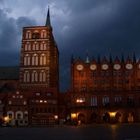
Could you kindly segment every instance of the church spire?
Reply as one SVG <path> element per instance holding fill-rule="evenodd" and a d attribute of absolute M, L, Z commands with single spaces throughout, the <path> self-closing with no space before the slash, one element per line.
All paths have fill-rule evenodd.
<path fill-rule="evenodd" d="M 50 26 L 51 27 L 50 14 L 49 6 L 48 8 L 47 17 L 45 26 Z"/>

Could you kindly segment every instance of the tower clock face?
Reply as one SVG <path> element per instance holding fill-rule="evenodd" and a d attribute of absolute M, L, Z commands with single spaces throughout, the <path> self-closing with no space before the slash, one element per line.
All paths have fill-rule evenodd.
<path fill-rule="evenodd" d="M 116 70 L 118 70 L 122 67 L 121 66 L 120 64 L 116 64 L 112 67 Z"/>
<path fill-rule="evenodd" d="M 96 70 L 97 66 L 95 64 L 91 64 L 93 65 L 90 65 L 90 69 L 92 70 Z"/>
<path fill-rule="evenodd" d="M 126 69 L 132 69 L 133 67 L 133 65 L 131 64 L 126 64 Z"/>
<path fill-rule="evenodd" d="M 76 66 L 77 70 L 81 71 L 82 69 L 83 71 L 84 66 L 83 68 L 83 65 L 79 64 L 78 66 L 77 64 L 77 68 Z"/>
<path fill-rule="evenodd" d="M 108 65 L 107 64 L 103 64 L 102 67 L 103 70 L 107 70 L 108 69 Z"/>

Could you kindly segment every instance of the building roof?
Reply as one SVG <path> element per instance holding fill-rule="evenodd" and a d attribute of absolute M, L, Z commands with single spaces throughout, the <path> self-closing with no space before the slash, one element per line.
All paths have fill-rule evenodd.
<path fill-rule="evenodd" d="M 18 80 L 19 78 L 19 67 L 17 66 L 3 66 L 5 67 L 1 66 L 0 67 L 0 80 Z"/>

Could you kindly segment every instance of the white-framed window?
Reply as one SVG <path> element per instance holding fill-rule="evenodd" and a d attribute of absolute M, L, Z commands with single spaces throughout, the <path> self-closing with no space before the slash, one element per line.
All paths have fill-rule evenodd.
<path fill-rule="evenodd" d="M 30 74 L 27 70 L 26 72 L 25 70 L 24 74 L 23 78 L 24 76 L 23 81 L 26 82 L 30 82 Z"/>
<path fill-rule="evenodd" d="M 41 33 L 41 38 L 46 38 L 47 34 L 45 30 L 42 30 Z"/>
<path fill-rule="evenodd" d="M 46 82 L 46 73 L 43 71 L 41 71 L 39 77 L 40 82 Z"/>
<path fill-rule="evenodd" d="M 103 106 L 105 106 L 109 104 L 109 97 L 108 96 L 104 96 L 102 99 Z"/>
<path fill-rule="evenodd" d="M 37 54 L 33 54 L 32 59 L 32 65 L 38 65 L 38 55 Z"/>
<path fill-rule="evenodd" d="M 32 82 L 37 82 L 38 80 L 38 73 L 35 71 L 33 71 L 32 76 Z"/>
<path fill-rule="evenodd" d="M 31 39 L 31 31 L 27 31 L 26 34 L 26 39 Z"/>
<path fill-rule="evenodd" d="M 46 49 L 47 46 L 45 42 L 43 45 L 43 50 L 47 50 Z"/>
<path fill-rule="evenodd" d="M 39 50 L 39 44 L 37 42 L 35 45 L 36 50 Z"/>
<path fill-rule="evenodd" d="M 29 51 L 28 50 L 30 51 L 31 49 L 31 45 L 28 41 L 25 45 L 25 51 Z"/>
<path fill-rule="evenodd" d="M 45 54 L 41 54 L 40 59 L 40 65 L 46 65 L 46 55 Z"/>
<path fill-rule="evenodd" d="M 28 54 L 26 54 L 24 58 L 24 64 L 25 66 L 30 65 L 30 55 Z"/>
<path fill-rule="evenodd" d="M 44 50 L 43 49 L 44 44 L 42 42 L 40 45 L 40 50 Z"/>
<path fill-rule="evenodd" d="M 98 97 L 95 96 L 91 97 L 91 106 L 97 106 L 97 98 Z"/>

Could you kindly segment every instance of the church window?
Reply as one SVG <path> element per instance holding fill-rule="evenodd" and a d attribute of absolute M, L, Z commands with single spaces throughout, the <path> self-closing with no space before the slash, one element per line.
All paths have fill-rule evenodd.
<path fill-rule="evenodd" d="M 26 82 L 30 82 L 30 75 L 28 71 L 26 71 L 25 70 L 24 77 L 23 81 Z"/>
<path fill-rule="evenodd" d="M 32 65 L 38 65 L 38 55 L 36 54 L 35 53 L 32 57 Z"/>
<path fill-rule="evenodd" d="M 45 30 L 44 29 L 41 33 L 41 38 L 46 38 L 46 34 L 47 35 Z"/>
<path fill-rule="evenodd" d="M 37 82 L 38 80 L 38 75 L 36 71 L 33 71 L 32 76 L 32 82 Z"/>
<path fill-rule="evenodd" d="M 24 58 L 24 64 L 25 66 L 30 65 L 30 58 L 29 54 L 26 54 Z"/>
<path fill-rule="evenodd" d="M 40 76 L 40 82 L 45 82 L 46 80 L 46 73 L 43 71 L 41 71 L 40 74 L 39 78 Z"/>
<path fill-rule="evenodd" d="M 46 55 L 45 54 L 41 54 L 40 59 L 40 65 L 45 65 L 46 63 Z"/>
<path fill-rule="evenodd" d="M 32 32 L 28 31 L 26 33 L 26 39 L 31 39 L 31 33 Z"/>

